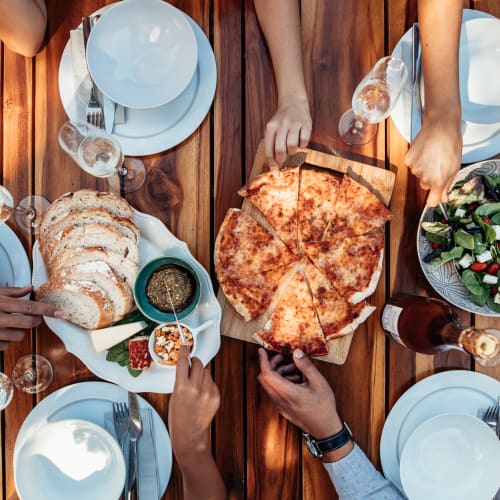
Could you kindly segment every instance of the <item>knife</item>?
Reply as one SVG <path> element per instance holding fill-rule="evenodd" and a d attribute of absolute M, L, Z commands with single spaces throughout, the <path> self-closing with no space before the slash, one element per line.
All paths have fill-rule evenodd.
<path fill-rule="evenodd" d="M 413 24 L 412 31 L 412 87 L 411 110 L 411 120 L 410 143 L 413 143 L 414 139 L 421 127 L 422 121 L 422 110 L 420 90 L 421 60 L 421 50 L 418 21 Z"/>
<path fill-rule="evenodd" d="M 142 431 L 142 423 L 141 419 L 138 399 L 136 394 L 129 391 L 128 394 L 130 423 L 129 432 L 129 461 L 126 482 L 126 500 L 131 500 L 133 489 L 135 485 L 137 492 L 137 441 Z"/>
<path fill-rule="evenodd" d="M 115 117 L 115 106 L 116 106 L 115 102 L 111 100 L 108 96 L 103 93 L 102 96 L 103 108 L 105 131 L 110 134 L 112 133 L 114 127 Z"/>

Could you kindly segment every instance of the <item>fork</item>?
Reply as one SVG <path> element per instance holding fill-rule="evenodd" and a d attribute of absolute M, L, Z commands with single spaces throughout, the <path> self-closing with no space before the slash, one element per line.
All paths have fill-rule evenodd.
<path fill-rule="evenodd" d="M 500 410 L 500 406 L 498 405 L 490 405 L 486 410 L 482 418 L 483 421 L 488 424 L 488 426 L 494 430 L 496 430 L 497 425 L 497 421 Z"/>
<path fill-rule="evenodd" d="M 129 430 L 130 422 L 128 410 L 126 403 L 121 403 L 113 402 L 113 420 L 116 434 L 118 438 L 121 448 L 123 449 L 124 440 Z"/>
<path fill-rule="evenodd" d="M 96 98 L 96 91 L 95 84 L 89 72 L 91 83 L 90 97 L 86 109 L 86 122 L 98 128 L 104 128 L 103 110 Z M 82 23 L 84 43 L 85 50 L 86 52 L 88 38 L 92 27 L 92 22 L 89 16 L 82 18 Z"/>

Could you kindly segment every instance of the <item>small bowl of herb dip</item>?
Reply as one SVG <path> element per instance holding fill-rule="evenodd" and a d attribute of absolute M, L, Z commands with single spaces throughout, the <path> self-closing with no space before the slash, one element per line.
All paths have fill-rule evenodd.
<path fill-rule="evenodd" d="M 179 320 L 188 316 L 198 305 L 200 297 L 200 282 L 196 272 L 189 264 L 181 259 L 173 257 L 162 257 L 153 260 L 144 265 L 139 271 L 134 286 L 134 297 L 137 306 L 144 316 L 158 323 L 163 323 L 175 321 L 174 311 L 172 309 L 172 303 Z M 169 292 L 172 300 L 170 304 Z"/>

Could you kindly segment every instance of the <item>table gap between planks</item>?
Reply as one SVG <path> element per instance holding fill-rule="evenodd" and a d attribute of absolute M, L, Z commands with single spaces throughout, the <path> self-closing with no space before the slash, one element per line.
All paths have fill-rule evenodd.
<path fill-rule="evenodd" d="M 467 357 L 454 353 L 431 357 L 415 355 L 387 341 L 379 323 L 379 311 L 387 296 L 397 291 L 433 295 L 418 266 L 414 240 L 419 216 L 426 197 L 402 162 L 408 146 L 390 120 L 381 125 L 376 139 L 364 147 L 350 148 L 343 144 L 337 133 L 337 120 L 350 103 L 353 89 L 378 58 L 390 53 L 398 40 L 417 18 L 416 1 L 394 0 L 360 0 L 348 3 L 342 0 L 302 0 L 301 5 L 305 74 L 314 118 L 313 147 L 390 169 L 397 174 L 391 206 L 396 215 L 388 230 L 384 276 L 371 300 L 379 309 L 356 333 L 345 365 L 315 363 L 334 388 L 339 408 L 359 444 L 379 467 L 379 440 L 385 417 L 397 398 L 415 382 L 435 372 L 451 369 L 479 370 Z M 267 121 L 276 109 L 276 99 L 272 68 L 251 0 L 171 1 L 188 14 L 202 27 L 213 45 L 218 67 L 218 85 L 214 103 L 207 118 L 191 137 L 171 150 L 143 158 L 149 174 L 142 190 L 126 197 L 136 208 L 160 218 L 176 236 L 186 241 L 195 256 L 214 277 L 212 260 L 213 240 L 228 208 L 242 205 L 236 190 L 246 182 Z M 223 400 L 212 427 L 213 450 L 232 499 L 324 500 L 337 496 L 320 462 L 311 458 L 301 442 L 300 432 L 278 415 L 257 383 L 258 367 L 256 345 L 223 337 L 221 351 L 210 365 Z M 66 118 L 59 98 L 57 79 L 59 60 L 71 30 L 87 15 L 112 1 L 108 0 L 47 0 L 48 26 L 44 48 L 32 61 L 1 47 L 0 60 L 2 74 L 0 136 L 0 180 L 18 200 L 30 193 L 42 194 L 51 200 L 64 193 L 86 187 L 106 190 L 106 184 L 83 173 L 60 149 L 57 143 L 57 130 Z M 40 352 L 49 358 L 55 369 L 54 382 L 47 392 L 34 397 L 16 392 L 11 405 L 1 414 L 1 499 L 17 499 L 13 476 L 13 450 L 18 429 L 36 402 L 61 386 L 97 378 L 73 355 L 68 353 L 57 337 L 43 325 L 3 355 L 3 371 L 10 373 L 16 360 L 25 353 Z M 492 0 L 465 0 L 464 7 L 481 9 L 500 17 L 500 4 Z M 180 473 L 175 463 L 165 499 L 182 499 Z M 166 421 L 169 396 L 147 393 L 143 394 Z M 463 321 L 492 327 L 494 320 L 462 314 Z M 29 252 L 33 241 L 17 232 Z M 500 369 L 481 370 L 499 379 Z"/>

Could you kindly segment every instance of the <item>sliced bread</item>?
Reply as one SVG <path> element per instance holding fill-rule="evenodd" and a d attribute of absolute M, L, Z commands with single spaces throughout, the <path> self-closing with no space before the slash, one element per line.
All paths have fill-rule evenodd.
<path fill-rule="evenodd" d="M 58 221 L 49 225 L 43 235 L 39 240 L 41 250 L 43 254 L 49 244 L 57 239 L 66 229 L 83 226 L 90 224 L 100 224 L 113 227 L 119 230 L 121 234 L 137 243 L 139 242 L 140 234 L 139 230 L 132 220 L 124 217 L 117 217 L 104 208 L 97 208 L 93 209 L 88 209 L 70 212 Z"/>
<path fill-rule="evenodd" d="M 49 272 L 51 275 L 62 269 L 78 264 L 96 261 L 101 261 L 106 262 L 117 275 L 124 279 L 127 284 L 132 288 L 134 284 L 138 270 L 138 265 L 119 254 L 115 252 L 98 247 L 90 247 L 88 248 L 74 248 L 67 249 L 59 253 L 52 262 L 49 268 Z"/>
<path fill-rule="evenodd" d="M 110 301 L 103 290 L 92 282 L 60 279 L 58 280 L 52 280 L 42 285 L 36 292 L 37 300 L 55 305 L 63 311 L 63 318 L 86 329 L 97 329 L 108 325 L 112 322 L 113 314 L 113 309 Z"/>
<path fill-rule="evenodd" d="M 128 259 L 137 265 L 139 261 L 138 246 L 135 242 L 128 238 L 123 236 L 119 230 L 110 226 L 99 224 L 87 224 L 89 225 L 72 227 L 66 229 L 59 235 L 47 244 L 42 254 L 45 262 L 49 268 L 58 254 L 67 249 L 95 247 L 100 247 L 105 250 L 113 251 Z"/>
<path fill-rule="evenodd" d="M 116 274 L 106 262 L 102 261 L 89 261 L 89 262 L 77 264 L 60 270 L 51 276 L 51 281 L 68 280 L 90 282 L 102 289 L 111 303 L 113 311 L 113 322 L 120 320 L 132 309 L 134 304 L 132 291 L 125 281 Z"/>
<path fill-rule="evenodd" d="M 52 203 L 44 215 L 40 227 L 40 237 L 43 237 L 48 228 L 71 212 L 76 211 L 99 208 L 103 208 L 107 210 L 115 216 L 133 219 L 133 210 L 127 201 L 114 193 L 101 192 L 89 189 L 84 189 L 74 192 L 66 193 Z"/>

